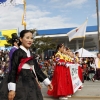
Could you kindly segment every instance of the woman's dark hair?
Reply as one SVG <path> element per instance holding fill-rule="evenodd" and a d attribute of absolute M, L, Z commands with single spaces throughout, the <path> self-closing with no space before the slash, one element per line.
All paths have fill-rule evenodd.
<path fill-rule="evenodd" d="M 11 36 L 13 37 L 9 40 L 9 43 L 13 44 L 11 45 L 14 46 L 15 41 L 18 45 L 19 41 L 19 36 L 18 38 L 17 33 L 13 33 Z"/>
<path fill-rule="evenodd" d="M 69 48 L 67 47 L 65 47 L 67 52 L 68 49 L 69 51 Z"/>
<path fill-rule="evenodd" d="M 58 44 L 56 50 L 56 54 L 58 52 L 59 48 L 62 48 L 60 47 L 64 46 L 64 44 Z"/>
<path fill-rule="evenodd" d="M 20 33 L 20 38 L 23 38 L 25 34 L 29 32 L 33 34 L 34 33 L 30 30 L 22 30 Z"/>
<path fill-rule="evenodd" d="M 79 52 L 75 52 L 75 55 L 79 54 Z"/>
<path fill-rule="evenodd" d="M 12 45 L 14 46 L 15 41 L 18 45 L 19 43 L 19 38 L 14 38 L 12 41 Z"/>

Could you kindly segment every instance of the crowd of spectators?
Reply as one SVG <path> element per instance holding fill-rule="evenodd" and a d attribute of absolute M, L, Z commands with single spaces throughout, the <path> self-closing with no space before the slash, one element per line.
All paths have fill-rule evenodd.
<path fill-rule="evenodd" d="M 95 64 L 95 59 L 90 57 L 91 58 L 88 57 L 86 58 L 81 58 L 81 63 L 83 72 L 83 76 L 85 80 L 93 80 L 93 78 L 95 74 L 96 69 Z M 47 59 L 42 60 L 40 56 L 38 54 L 37 57 L 36 56 L 39 65 L 43 72 L 47 75 L 50 80 L 52 79 L 52 77 L 55 65 L 55 64 L 54 60 L 53 62 L 54 56 L 50 57 Z M 4 50 L 0 50 L 0 80 L 1 80 L 4 73 L 8 73 L 9 71 L 9 51 L 8 50 L 2 51 Z"/>
<path fill-rule="evenodd" d="M 92 81 L 90 80 L 94 81 L 94 79 L 96 71 L 95 58 L 91 57 L 87 57 L 83 58 L 80 58 L 80 63 L 82 66 L 81 65 L 83 73 L 83 80 L 84 78 L 83 82 L 85 80 Z M 50 79 L 52 79 L 53 72 L 55 67 L 55 62 L 53 61 L 54 57 L 53 55 L 52 57 L 48 57 L 50 58 L 43 60 L 45 61 L 41 60 L 42 59 L 38 57 L 38 62 L 40 66 L 43 71 L 49 78 Z"/>
<path fill-rule="evenodd" d="M 55 65 L 55 63 L 52 57 L 53 57 L 53 56 L 47 59 L 42 60 L 40 56 L 38 54 L 38 57 L 37 55 L 38 63 L 44 74 L 51 80 L 52 78 Z"/>
<path fill-rule="evenodd" d="M 4 74 L 4 73 L 8 73 L 9 71 L 9 51 L 8 50 L 2 51 L 4 50 L 0 50 L 0 80 L 1 80 Z"/>
<path fill-rule="evenodd" d="M 5 50 L 0 50 L 0 81 L 3 79 L 4 73 L 8 73 L 9 71 L 9 51 L 7 50 L 3 51 Z M 37 60 L 39 65 L 44 73 L 51 79 L 52 78 L 53 70 L 54 69 L 53 66 L 53 60 L 51 59 L 46 60 L 48 59 L 44 60 L 43 61 L 39 55 L 38 54 L 36 58 Z"/>
<path fill-rule="evenodd" d="M 82 58 L 82 62 L 81 65 L 82 63 L 83 76 L 84 80 L 90 80 L 94 81 L 96 71 L 95 58 L 91 57 L 86 57 L 88 58 Z"/>

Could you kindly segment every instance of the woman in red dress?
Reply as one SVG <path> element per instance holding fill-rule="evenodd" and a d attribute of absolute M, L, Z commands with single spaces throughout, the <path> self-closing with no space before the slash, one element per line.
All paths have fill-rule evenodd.
<path fill-rule="evenodd" d="M 67 70 L 65 65 L 67 64 L 65 64 L 66 62 L 62 53 L 64 49 L 64 45 L 62 44 L 60 44 L 58 45 L 56 51 L 57 49 L 57 52 L 55 56 L 55 60 L 56 64 L 53 76 L 52 80 L 53 90 L 51 91 L 46 92 L 49 94 L 47 95 L 51 95 L 51 96 L 59 98 L 61 100 L 67 100 L 68 98 L 67 97 L 68 93 L 67 78 L 67 71 L 65 70 Z"/>

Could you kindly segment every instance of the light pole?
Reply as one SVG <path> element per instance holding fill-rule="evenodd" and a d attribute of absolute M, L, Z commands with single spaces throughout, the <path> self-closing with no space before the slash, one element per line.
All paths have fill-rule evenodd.
<path fill-rule="evenodd" d="M 98 32 L 98 50 L 100 54 L 100 37 L 99 24 L 99 4 L 98 0 L 96 0 L 96 10 L 97 16 L 97 20 Z"/>

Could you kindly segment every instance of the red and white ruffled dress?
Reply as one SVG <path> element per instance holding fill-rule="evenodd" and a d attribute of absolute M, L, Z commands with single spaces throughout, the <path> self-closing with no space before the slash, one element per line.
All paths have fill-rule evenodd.
<path fill-rule="evenodd" d="M 48 90 L 47 94 L 52 96 L 55 97 L 64 97 L 68 95 L 68 81 L 67 76 L 68 78 L 67 74 L 67 70 L 65 65 L 65 61 L 62 54 L 59 52 L 57 52 L 56 57 L 57 64 L 56 64 L 53 76 L 52 81 L 53 82 L 51 82 L 53 86 L 53 90 L 51 91 Z"/>

